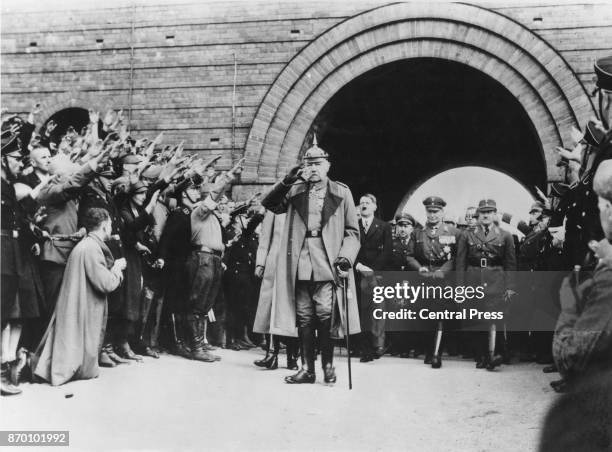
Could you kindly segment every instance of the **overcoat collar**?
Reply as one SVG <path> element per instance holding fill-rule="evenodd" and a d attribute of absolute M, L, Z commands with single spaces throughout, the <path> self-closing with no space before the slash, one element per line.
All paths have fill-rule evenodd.
<path fill-rule="evenodd" d="M 100 247 L 104 255 L 107 267 L 107 268 L 111 268 L 114 262 L 114 258 L 111 252 L 106 243 L 102 241 L 99 237 L 94 234 L 89 233 L 88 237 L 92 238 Z"/>
<path fill-rule="evenodd" d="M 322 214 L 321 227 L 323 228 L 342 202 L 343 197 L 341 196 L 338 184 L 332 180 L 328 180 L 326 193 L 324 199 L 322 210 Z M 308 225 L 308 192 L 309 184 L 305 183 L 296 186 L 295 190 L 290 198 L 291 203 L 299 214 L 305 224 Z"/>

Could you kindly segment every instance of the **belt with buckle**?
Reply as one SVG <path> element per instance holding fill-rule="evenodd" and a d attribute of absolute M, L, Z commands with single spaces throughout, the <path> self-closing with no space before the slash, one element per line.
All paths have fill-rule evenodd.
<path fill-rule="evenodd" d="M 222 251 L 214 250 L 206 246 L 202 245 L 198 246 L 194 246 L 193 249 L 194 252 L 202 252 L 214 255 L 220 257 L 222 256 Z"/>
<path fill-rule="evenodd" d="M 18 238 L 19 236 L 19 232 L 18 230 L 2 229 L 0 231 L 0 236 L 5 237 Z"/>
<path fill-rule="evenodd" d="M 502 262 L 500 260 L 496 259 L 491 259 L 484 257 L 478 260 L 469 262 L 469 265 L 482 268 L 495 267 L 502 266 Z"/>
<path fill-rule="evenodd" d="M 306 233 L 306 238 L 317 238 L 321 236 L 321 230 L 308 230 Z"/>

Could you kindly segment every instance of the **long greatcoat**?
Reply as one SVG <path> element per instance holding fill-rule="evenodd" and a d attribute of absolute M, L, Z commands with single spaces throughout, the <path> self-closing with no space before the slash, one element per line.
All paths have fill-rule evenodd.
<path fill-rule="evenodd" d="M 259 237 L 259 244 L 256 257 L 256 266 L 264 266 L 264 272 L 260 289 L 256 314 L 254 322 L 253 331 L 258 333 L 265 334 L 270 333 L 270 321 L 278 252 L 286 217 L 285 213 L 277 215 L 270 211 L 267 211 L 263 220 Z"/>
<path fill-rule="evenodd" d="M 280 243 L 275 278 L 274 297 L 272 301 L 270 333 L 279 335 L 297 337 L 296 314 L 296 285 L 299 255 L 306 238 L 308 215 L 308 184 L 299 184 L 288 187 L 279 181 L 262 201 L 263 206 L 277 214 L 286 212 L 287 216 Z M 352 194 L 346 185 L 329 180 L 322 210 L 321 235 L 329 264 L 331 268 L 338 257 L 346 258 L 353 266 L 360 247 L 358 220 Z M 331 333 L 333 337 L 339 338 L 344 336 L 346 329 L 345 302 L 339 280 L 336 281 L 335 302 L 332 311 Z M 354 278 L 352 268 L 349 272 L 347 295 L 348 303 L 350 334 L 360 333 L 359 317 Z"/>
<path fill-rule="evenodd" d="M 116 289 L 120 283 L 120 277 L 109 270 L 114 260 L 109 249 L 100 239 L 93 235 L 89 235 L 76 245 L 69 257 L 54 314 L 37 354 L 38 359 L 35 368 L 35 374 L 54 385 L 61 385 L 72 379 L 87 379 L 97 377 L 99 373 L 98 360 L 99 349 L 107 306 L 107 294 Z"/>

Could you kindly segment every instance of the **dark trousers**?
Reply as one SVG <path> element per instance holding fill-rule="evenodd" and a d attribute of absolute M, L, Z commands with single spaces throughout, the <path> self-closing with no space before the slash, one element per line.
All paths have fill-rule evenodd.
<path fill-rule="evenodd" d="M 323 367 L 333 364 L 333 344 L 330 337 L 331 317 L 334 299 L 334 287 L 332 281 L 296 281 L 296 310 L 299 335 L 301 342 L 305 364 L 308 372 L 314 372 L 315 348 L 315 328 L 316 330 Z"/>
<path fill-rule="evenodd" d="M 213 308 L 219 291 L 221 286 L 222 274 L 221 257 L 213 254 L 201 251 L 193 251 L 187 260 L 186 271 L 190 287 L 189 294 L 189 311 L 194 314 L 202 316 L 207 315 L 211 308 Z"/>

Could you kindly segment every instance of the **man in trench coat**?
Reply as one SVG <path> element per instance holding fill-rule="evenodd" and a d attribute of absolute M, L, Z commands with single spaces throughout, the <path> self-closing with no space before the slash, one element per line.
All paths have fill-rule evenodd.
<path fill-rule="evenodd" d="M 262 205 L 276 214 L 287 213 L 279 249 L 272 306 L 270 333 L 287 336 L 300 336 L 306 367 L 284 380 L 288 383 L 314 383 L 316 378 L 314 369 L 315 349 L 315 328 L 317 329 L 325 382 L 334 383 L 336 379 L 333 363 L 333 346 L 331 338 L 346 335 L 345 303 L 348 303 L 350 334 L 360 333 L 359 316 L 352 267 L 360 247 L 359 229 L 354 202 L 349 188 L 345 185 L 328 179 L 327 174 L 330 167 L 327 153 L 318 147 L 316 143 L 304 153 L 302 168 L 294 167 L 283 180 L 277 183 L 262 201 Z M 346 300 L 343 296 L 342 284 L 348 284 Z"/>

